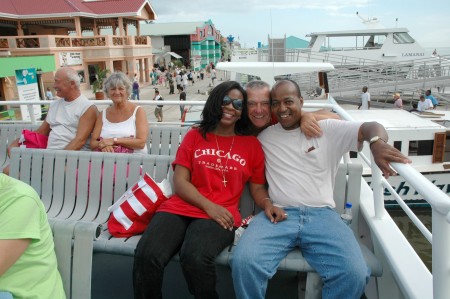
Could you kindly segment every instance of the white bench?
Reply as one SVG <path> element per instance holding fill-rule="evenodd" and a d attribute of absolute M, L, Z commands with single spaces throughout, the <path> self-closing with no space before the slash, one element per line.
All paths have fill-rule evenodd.
<path fill-rule="evenodd" d="M 48 219 L 52 230 L 58 266 L 58 270 L 61 276 L 65 293 L 67 299 L 90 298 L 91 294 L 91 286 L 92 264 L 94 239 L 100 234 L 101 227 L 95 223 L 69 220 Z"/>
<path fill-rule="evenodd" d="M 151 126 L 149 132 L 146 143 L 148 154 L 155 155 L 175 155 L 182 140 L 187 132 L 190 128 L 189 126 Z M 19 138 L 24 129 L 35 131 L 41 125 L 23 124 L 0 124 L 0 171 L 9 164 L 9 158 L 7 152 L 8 145 L 14 140 Z"/>
<path fill-rule="evenodd" d="M 10 175 L 31 185 L 41 197 L 47 210 L 49 218 L 63 219 L 75 221 L 86 221 L 98 224 L 105 224 L 109 217 L 108 207 L 112 205 L 129 187 L 139 180 L 141 172 L 148 172 L 158 183 L 171 174 L 171 166 L 174 156 L 135 155 L 92 152 L 40 150 L 21 149 L 12 149 L 11 156 L 11 168 Z M 361 184 L 362 166 L 358 164 L 341 164 L 338 170 L 335 185 L 334 196 L 339 212 L 342 212 L 346 200 L 352 202 L 354 214 L 351 226 L 358 238 L 359 206 L 359 200 Z M 279 270 L 302 272 L 307 272 L 307 289 L 308 298 L 316 298 L 320 297 L 321 280 L 314 270 L 304 259 L 300 250 L 295 249 L 280 263 Z M 134 251 L 140 236 L 134 236 L 130 238 L 113 238 L 105 228 L 93 245 L 94 252 L 98 252 L 128 256 L 134 256 Z M 381 264 L 370 250 L 365 246 L 361 244 L 361 248 L 367 264 L 371 268 L 372 276 L 381 276 L 382 272 Z M 241 213 L 244 218 L 255 211 L 254 203 L 246 187 L 241 199 Z M 233 251 L 227 248 L 216 259 L 218 264 L 227 265 Z"/>

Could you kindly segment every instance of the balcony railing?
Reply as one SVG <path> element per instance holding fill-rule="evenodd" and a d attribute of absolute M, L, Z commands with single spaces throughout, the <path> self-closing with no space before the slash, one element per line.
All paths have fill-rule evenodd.
<path fill-rule="evenodd" d="M 4 49 L 12 51 L 20 49 L 34 49 L 38 48 L 42 49 L 49 48 L 59 48 L 82 47 L 106 47 L 141 46 L 151 47 L 151 39 L 146 36 L 113 36 L 109 35 L 101 36 L 72 36 L 50 35 L 41 35 L 35 36 L 15 36 L 0 38 L 0 49 Z"/>

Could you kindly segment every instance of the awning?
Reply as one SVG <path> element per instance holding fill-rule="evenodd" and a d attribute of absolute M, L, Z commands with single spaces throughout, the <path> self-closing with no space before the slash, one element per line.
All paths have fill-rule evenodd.
<path fill-rule="evenodd" d="M 168 55 L 172 56 L 177 59 L 181 59 L 183 57 L 174 52 L 168 52 L 164 54 L 164 56 Z"/>
<path fill-rule="evenodd" d="M 0 57 L 0 66 L 1 64 L 0 73 L 0 78 L 11 76 L 15 76 L 15 70 L 19 69 L 30 68 L 39 68 L 43 72 L 51 72 L 56 70 L 55 61 L 54 55 L 37 55 L 34 56 Z"/>

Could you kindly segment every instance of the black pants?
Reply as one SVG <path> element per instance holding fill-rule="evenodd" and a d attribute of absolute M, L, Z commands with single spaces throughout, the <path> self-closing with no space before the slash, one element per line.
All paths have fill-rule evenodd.
<path fill-rule="evenodd" d="M 234 240 L 234 231 L 225 230 L 213 220 L 193 218 L 161 212 L 155 215 L 138 243 L 135 254 L 133 274 L 134 293 L 136 299 L 162 298 L 162 287 L 164 268 L 179 250 L 182 269 L 190 291 L 196 298 L 218 298 L 216 287 L 215 257 Z"/>

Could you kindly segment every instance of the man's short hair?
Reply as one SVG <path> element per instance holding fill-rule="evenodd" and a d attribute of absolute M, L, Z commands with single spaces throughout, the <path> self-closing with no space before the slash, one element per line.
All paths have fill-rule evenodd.
<path fill-rule="evenodd" d="M 284 79 L 276 82 L 272 88 L 271 95 L 272 93 L 272 92 L 280 86 L 289 83 L 295 86 L 296 92 L 298 97 L 301 98 L 301 93 L 299 85 L 294 81 L 290 79 Z"/>
<path fill-rule="evenodd" d="M 259 89 L 268 88 L 270 91 L 270 86 L 267 82 L 260 80 L 253 80 L 249 82 L 248 82 L 246 86 L 245 85 L 246 89 Z"/>
<path fill-rule="evenodd" d="M 71 68 L 69 67 L 62 67 L 58 70 L 63 71 L 66 76 L 68 80 L 69 81 L 73 81 L 78 88 L 80 87 L 81 79 L 77 72 Z"/>

